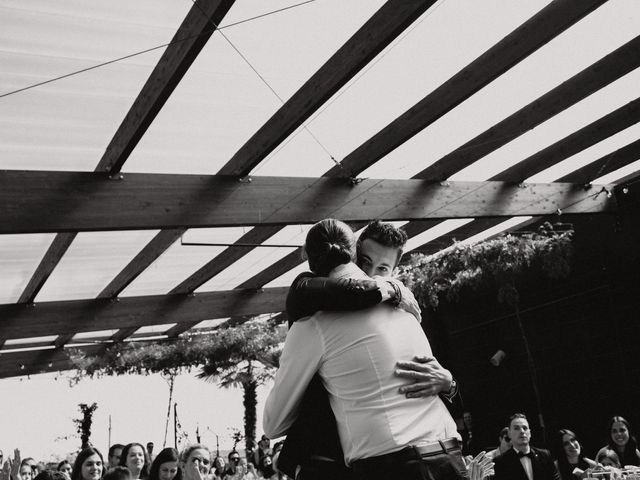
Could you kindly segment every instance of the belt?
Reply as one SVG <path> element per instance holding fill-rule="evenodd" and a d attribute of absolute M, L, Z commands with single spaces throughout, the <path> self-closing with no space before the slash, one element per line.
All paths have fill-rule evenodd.
<path fill-rule="evenodd" d="M 457 438 L 450 438 L 448 439 L 428 444 L 410 445 L 398 451 L 378 456 L 360 459 L 353 462 L 354 468 L 362 467 L 369 468 L 376 465 L 387 465 L 395 463 L 424 458 L 448 453 L 453 451 L 460 450 L 460 443 Z"/>

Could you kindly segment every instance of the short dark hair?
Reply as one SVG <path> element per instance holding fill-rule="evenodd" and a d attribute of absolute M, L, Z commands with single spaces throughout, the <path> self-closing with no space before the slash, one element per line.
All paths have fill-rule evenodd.
<path fill-rule="evenodd" d="M 66 475 L 59 471 L 55 470 L 56 471 L 50 470 L 44 470 L 36 475 L 33 480 L 67 480 Z"/>
<path fill-rule="evenodd" d="M 132 474 L 130 470 L 126 467 L 122 466 L 116 466 L 108 471 L 104 476 L 102 480 L 132 480 Z"/>
<path fill-rule="evenodd" d="M 234 449 L 235 450 L 230 451 L 228 455 L 228 459 L 230 460 L 232 455 L 237 454 L 239 457 L 240 455 L 238 451 Z"/>
<path fill-rule="evenodd" d="M 114 451 L 117 449 L 124 449 L 124 445 L 122 444 L 117 443 L 115 444 L 114 444 L 109 448 L 108 455 L 110 457 L 114 455 Z"/>
<path fill-rule="evenodd" d="M 513 420 L 520 418 L 528 421 L 528 420 L 525 414 L 521 413 L 515 413 L 509 417 L 509 427 L 511 427 L 511 424 Z"/>
<path fill-rule="evenodd" d="M 398 250 L 397 262 L 398 264 L 403 254 L 403 249 L 408 239 L 406 232 L 401 228 L 397 228 L 392 224 L 378 220 L 374 220 L 367 225 L 358 238 L 357 247 L 358 257 L 360 254 L 361 243 L 365 240 L 370 239 L 386 247 L 399 249 Z"/>
<path fill-rule="evenodd" d="M 350 227 L 343 222 L 335 219 L 325 219 L 313 225 L 307 234 L 305 244 L 305 250 L 311 271 L 320 276 L 327 276 L 331 270 L 340 265 L 348 263 L 353 259 L 355 240 L 354 234 Z"/>

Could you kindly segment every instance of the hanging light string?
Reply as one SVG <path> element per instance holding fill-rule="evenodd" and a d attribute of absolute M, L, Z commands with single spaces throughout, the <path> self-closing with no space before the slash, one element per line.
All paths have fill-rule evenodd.
<path fill-rule="evenodd" d="M 132 53 L 112 60 L 107 61 L 53 78 L 11 91 L 0 95 L 0 99 L 6 97 L 51 83 L 89 71 L 107 66 L 131 58 L 189 40 L 206 34 L 210 34 L 217 30 L 218 31 L 245 23 L 307 4 L 317 0 L 307 0 L 302 2 L 285 7 L 219 27 L 209 31 L 203 32 L 197 35 L 192 35 L 150 48 Z"/>

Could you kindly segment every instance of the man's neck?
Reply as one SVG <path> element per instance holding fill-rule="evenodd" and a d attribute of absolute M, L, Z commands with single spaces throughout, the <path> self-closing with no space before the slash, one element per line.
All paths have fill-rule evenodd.
<path fill-rule="evenodd" d="M 528 445 L 520 446 L 515 446 L 514 444 L 513 448 L 516 452 L 529 453 L 530 451 L 530 445 L 526 444 Z"/>

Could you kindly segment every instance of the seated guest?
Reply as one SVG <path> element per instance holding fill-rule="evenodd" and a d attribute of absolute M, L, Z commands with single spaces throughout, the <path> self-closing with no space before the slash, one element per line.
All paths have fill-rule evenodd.
<path fill-rule="evenodd" d="M 612 449 L 604 448 L 599 451 L 596 457 L 596 461 L 597 463 L 606 467 L 611 467 L 620 469 L 621 465 L 620 460 L 616 452 Z"/>
<path fill-rule="evenodd" d="M 509 424 L 509 436 L 511 440 L 512 448 L 495 459 L 495 480 L 559 480 L 559 473 L 548 451 L 530 446 L 531 434 L 527 418 L 523 413 L 517 413 L 511 416 Z"/>
<path fill-rule="evenodd" d="M 595 461 L 585 457 L 582 447 L 577 437 L 571 430 L 565 429 L 559 430 L 554 438 L 552 449 L 552 453 L 555 458 L 556 464 L 562 480 L 573 480 L 583 478 L 585 470 L 596 467 L 597 463 Z"/>
<path fill-rule="evenodd" d="M 509 437 L 509 427 L 504 427 L 500 432 L 498 437 L 499 443 L 496 449 L 491 451 L 486 454 L 489 458 L 493 460 L 500 455 L 505 452 L 511 449 L 511 441 Z"/>
<path fill-rule="evenodd" d="M 640 453 L 636 439 L 631 433 L 630 425 L 627 420 L 620 416 L 615 416 L 610 419 L 608 426 L 608 444 L 599 450 L 597 457 L 600 453 L 608 449 L 613 450 L 617 455 L 622 467 L 629 465 L 640 466 Z"/>

